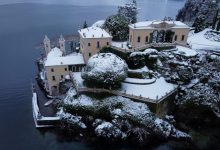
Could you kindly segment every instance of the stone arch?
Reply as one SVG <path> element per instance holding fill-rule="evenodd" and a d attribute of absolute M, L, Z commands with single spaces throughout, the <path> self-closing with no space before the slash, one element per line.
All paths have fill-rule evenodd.
<path fill-rule="evenodd" d="M 157 43 L 158 37 L 158 30 L 154 30 L 151 34 L 151 38 L 149 39 L 151 39 L 151 43 Z"/>
<path fill-rule="evenodd" d="M 160 43 L 164 43 L 165 41 L 165 32 L 166 34 L 165 30 L 160 30 L 158 33 L 158 37 L 157 41 Z"/>
<path fill-rule="evenodd" d="M 168 43 L 172 43 L 174 34 L 176 33 L 171 30 L 166 30 L 165 37 L 165 42 Z"/>

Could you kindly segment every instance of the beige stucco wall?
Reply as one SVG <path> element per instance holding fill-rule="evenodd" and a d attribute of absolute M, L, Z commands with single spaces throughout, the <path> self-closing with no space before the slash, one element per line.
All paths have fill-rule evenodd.
<path fill-rule="evenodd" d="M 48 84 L 48 88 L 51 95 L 52 93 L 52 88 L 53 86 L 57 86 L 58 90 L 59 88 L 59 83 L 62 78 L 61 77 L 62 74 L 64 78 L 66 76 L 64 75 L 69 75 L 69 73 L 70 73 L 67 65 L 62 65 L 64 66 L 59 66 L 45 67 L 46 71 L 46 75 Z M 54 82 L 53 77 L 54 76 L 55 76 L 55 80 L 56 79 Z M 54 71 L 53 73 L 51 70 L 52 68 Z M 67 68 L 67 71 L 65 71 L 65 68 Z"/>
<path fill-rule="evenodd" d="M 145 41 L 146 40 L 146 36 L 148 36 L 148 44 L 150 41 L 150 34 L 156 29 L 137 29 L 129 28 L 129 44 L 133 47 L 131 48 L 136 48 L 141 47 L 147 44 Z M 177 36 L 177 40 L 176 42 L 183 43 L 181 44 L 185 44 L 187 43 L 187 39 L 189 31 L 189 28 L 157 28 L 156 30 L 160 31 L 161 30 L 171 30 L 175 32 L 175 34 L 173 37 L 173 42 L 175 42 L 175 41 L 174 38 L 175 40 L 175 36 L 176 34 Z M 185 37 L 183 41 L 181 40 L 182 36 L 183 34 Z M 138 42 L 138 36 L 140 36 L 140 42 Z"/>
<path fill-rule="evenodd" d="M 129 42 L 132 47 L 132 48 L 136 48 L 146 45 L 147 43 L 145 41 L 147 35 L 148 37 L 148 41 L 150 41 L 150 33 L 151 33 L 155 30 L 149 29 L 131 29 L 130 27 L 129 32 Z M 140 42 L 138 42 L 138 36 L 140 36 Z M 131 38 L 132 36 L 132 40 Z"/>
<path fill-rule="evenodd" d="M 181 43 L 182 44 L 187 44 L 187 40 L 189 32 L 189 28 L 174 28 L 171 30 L 175 32 L 175 34 L 173 38 L 173 42 L 175 42 L 174 37 L 175 39 L 175 35 L 177 35 L 177 42 Z M 182 35 L 186 36 L 185 37 L 183 41 L 180 39 L 182 39 Z"/>
<path fill-rule="evenodd" d="M 88 59 L 90 58 L 89 54 L 91 54 L 91 56 L 99 52 L 103 47 L 110 46 L 112 41 L 112 38 L 83 38 L 81 35 L 80 38 L 80 49 L 84 57 L 85 62 L 87 63 Z M 99 42 L 100 47 L 98 48 L 97 49 L 97 44 L 98 40 Z M 88 46 L 88 43 L 90 43 L 90 46 Z M 108 41 L 108 46 L 107 44 Z"/>

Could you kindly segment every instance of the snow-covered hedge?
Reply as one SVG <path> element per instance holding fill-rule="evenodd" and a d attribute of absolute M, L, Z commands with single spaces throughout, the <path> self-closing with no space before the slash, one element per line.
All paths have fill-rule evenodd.
<path fill-rule="evenodd" d="M 158 56 L 158 51 L 155 49 L 146 49 L 145 51 L 141 52 L 134 52 L 130 54 L 128 58 L 128 62 L 129 68 L 134 69 L 138 69 L 144 67 L 146 65 L 151 69 L 155 68 L 157 64 L 157 61 L 159 61 Z"/>
<path fill-rule="evenodd" d="M 66 98 L 60 112 L 58 114 L 63 120 L 69 122 L 69 123 L 84 129 L 89 126 L 91 127 L 94 132 L 98 137 L 105 138 L 112 140 L 112 139 L 123 140 L 135 138 L 139 142 L 147 142 L 149 137 L 156 137 L 160 139 L 178 138 L 189 139 L 190 137 L 189 135 L 178 130 L 172 125 L 169 123 L 156 117 L 149 109 L 147 105 L 142 103 L 134 102 L 129 99 L 118 96 L 114 96 L 106 98 L 99 100 L 89 97 L 85 95 L 81 95 L 76 99 L 71 95 Z M 88 116 L 91 116 L 92 120 L 90 118 L 90 122 L 88 125 Z"/>
<path fill-rule="evenodd" d="M 88 63 L 84 72 L 82 72 L 82 78 L 86 80 L 87 81 L 113 85 L 121 82 L 126 79 L 127 75 L 128 68 L 127 65 L 124 60 L 123 60 L 114 54 L 110 53 L 100 53 L 91 57 L 88 61 Z"/>
<path fill-rule="evenodd" d="M 220 42 L 220 32 L 214 31 L 207 31 L 204 35 L 205 38 L 211 41 L 213 41 Z"/>

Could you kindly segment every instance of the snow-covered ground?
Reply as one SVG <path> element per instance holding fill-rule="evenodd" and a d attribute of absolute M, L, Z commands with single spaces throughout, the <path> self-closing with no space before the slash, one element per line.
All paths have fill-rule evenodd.
<path fill-rule="evenodd" d="M 142 85 L 138 84 L 124 83 L 123 82 L 121 88 L 117 90 L 123 93 L 125 92 L 128 94 L 135 96 L 139 96 L 141 95 L 142 97 L 149 98 L 153 100 L 157 100 L 165 96 L 170 92 L 176 89 L 177 87 L 176 85 L 169 83 L 167 83 L 163 77 L 158 78 L 155 82 L 151 84 Z M 81 73 L 73 73 L 73 76 L 77 83 L 78 87 L 85 87 L 85 85 L 83 83 L 84 80 L 81 77 Z M 138 80 L 135 81 L 138 82 Z"/>
<path fill-rule="evenodd" d="M 151 84 L 156 81 L 156 78 L 148 79 L 144 79 L 130 78 L 126 78 L 124 82 L 125 83 L 138 84 Z"/>
<path fill-rule="evenodd" d="M 151 84 L 145 85 L 132 84 L 126 83 L 122 83 L 122 85 L 121 92 L 125 92 L 125 90 L 127 94 L 133 94 L 135 96 L 140 96 L 148 98 L 155 100 L 159 99 L 163 97 L 168 93 L 176 89 L 177 87 L 177 86 L 173 84 L 167 83 L 163 77 L 160 77 L 160 78 L 156 80 L 156 82 Z"/>
<path fill-rule="evenodd" d="M 204 35 L 205 35 L 206 32 L 211 30 L 212 29 L 208 29 L 208 28 L 198 33 L 192 34 L 194 33 L 189 34 L 189 36 L 187 41 L 191 46 L 192 44 L 192 48 L 195 49 L 199 49 L 214 50 L 220 50 L 220 42 L 213 41 L 206 39 Z"/>
<path fill-rule="evenodd" d="M 125 49 L 129 49 L 129 47 L 127 45 L 128 41 L 120 42 L 112 41 L 111 45 L 118 48 Z"/>
<path fill-rule="evenodd" d="M 128 72 L 140 73 L 145 72 L 149 72 L 149 71 L 148 67 L 144 66 L 143 68 L 139 69 L 128 69 Z"/>
<path fill-rule="evenodd" d="M 180 46 L 175 47 L 177 48 L 177 51 L 174 51 L 174 53 L 184 56 L 189 57 L 193 57 L 197 55 L 198 53 L 194 50 L 186 47 Z"/>

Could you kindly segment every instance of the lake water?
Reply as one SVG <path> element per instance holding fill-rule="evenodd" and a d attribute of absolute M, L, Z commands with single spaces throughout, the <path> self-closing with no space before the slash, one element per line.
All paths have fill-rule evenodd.
<path fill-rule="evenodd" d="M 62 34 L 76 34 L 79 27 L 86 20 L 90 24 L 100 19 L 104 19 L 110 15 L 116 13 L 117 5 L 123 4 L 126 0 L 76 0 L 0 0 L 0 64 L 1 68 L 0 75 L 0 150 L 7 150 L 15 149 L 24 150 L 41 150 L 45 149 L 49 150 L 64 149 L 95 149 L 98 147 L 82 142 L 64 140 L 57 132 L 47 131 L 43 132 L 35 129 L 32 117 L 31 98 L 31 80 L 33 80 L 36 74 L 35 60 L 39 55 L 39 51 L 34 48 L 37 43 L 41 42 L 46 34 L 50 37 L 56 37 Z M 140 9 L 139 20 L 154 19 L 161 19 L 165 16 L 175 17 L 178 9 L 183 6 L 184 1 L 170 0 L 137 0 Z M 158 149 L 171 149 L 167 144 L 158 146 Z"/>

